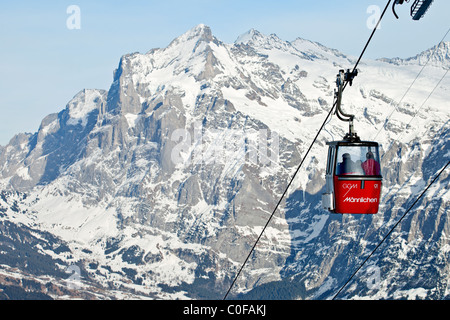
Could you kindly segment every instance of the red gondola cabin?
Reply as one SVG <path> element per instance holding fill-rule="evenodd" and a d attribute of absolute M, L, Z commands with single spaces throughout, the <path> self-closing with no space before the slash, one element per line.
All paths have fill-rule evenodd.
<path fill-rule="evenodd" d="M 376 214 L 378 211 L 382 184 L 382 180 L 378 147 L 378 143 L 369 141 L 362 141 L 358 140 L 350 140 L 334 141 L 326 143 L 329 145 L 327 166 L 326 171 L 326 191 L 323 195 L 322 199 L 323 207 L 333 213 L 350 214 Z"/>

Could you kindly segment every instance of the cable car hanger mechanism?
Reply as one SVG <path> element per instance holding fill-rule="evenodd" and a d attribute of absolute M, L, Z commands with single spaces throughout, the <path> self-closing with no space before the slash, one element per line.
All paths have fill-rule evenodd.
<path fill-rule="evenodd" d="M 344 138 L 344 140 L 355 141 L 353 142 L 360 141 L 360 139 L 354 130 L 353 121 L 355 116 L 354 115 L 343 112 L 342 107 L 342 96 L 344 88 L 348 83 L 351 87 L 353 80 L 358 74 L 357 68 L 352 71 L 349 69 L 345 72 L 341 69 L 337 75 L 336 83 L 337 89 L 335 90 L 336 108 L 335 114 L 340 120 L 345 122 L 349 122 L 349 131 Z"/>

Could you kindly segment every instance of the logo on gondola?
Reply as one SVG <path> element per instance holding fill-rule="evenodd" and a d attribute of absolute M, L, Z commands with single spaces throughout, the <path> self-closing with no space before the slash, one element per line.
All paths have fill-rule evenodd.
<path fill-rule="evenodd" d="M 346 198 L 345 198 L 343 202 L 358 203 L 376 203 L 378 202 L 378 198 L 360 197 L 361 198 L 348 197 Z"/>
<path fill-rule="evenodd" d="M 359 186 L 355 183 L 344 183 L 342 186 L 343 189 L 348 189 L 346 193 L 342 196 L 344 197 L 347 196 L 348 193 L 353 189 L 359 188 L 357 187 Z"/>
<path fill-rule="evenodd" d="M 358 186 L 358 184 L 354 183 L 344 183 L 343 185 L 342 183 L 342 188 L 345 189 L 350 189 L 357 188 Z"/>

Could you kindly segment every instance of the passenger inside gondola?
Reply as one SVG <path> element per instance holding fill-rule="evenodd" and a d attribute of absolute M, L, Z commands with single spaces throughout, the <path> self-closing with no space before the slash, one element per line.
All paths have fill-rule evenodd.
<path fill-rule="evenodd" d="M 350 154 L 345 152 L 342 156 L 342 162 L 338 163 L 337 174 L 340 175 L 353 175 L 357 174 L 357 167 L 356 163 L 352 160 Z"/>
<path fill-rule="evenodd" d="M 366 155 L 366 161 L 362 163 L 362 167 L 365 175 L 381 175 L 380 165 L 374 158 L 374 156 L 372 152 L 370 151 L 368 151 Z"/>
<path fill-rule="evenodd" d="M 381 175 L 380 165 L 378 159 L 379 159 L 377 149 L 373 152 L 371 148 L 368 148 L 364 146 L 344 146 L 340 147 L 338 156 L 343 160 L 337 163 L 336 168 L 336 175 L 370 176 L 377 176 Z"/>

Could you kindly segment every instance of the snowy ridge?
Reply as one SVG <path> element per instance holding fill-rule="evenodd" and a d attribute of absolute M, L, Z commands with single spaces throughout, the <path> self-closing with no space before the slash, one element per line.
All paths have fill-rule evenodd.
<path fill-rule="evenodd" d="M 446 69 L 450 68 L 449 62 L 450 58 L 450 42 L 443 41 L 434 47 L 424 51 L 416 56 L 404 59 L 398 58 L 389 59 L 385 58 L 379 60 L 397 65 L 413 65 L 417 64 L 422 66 L 429 64 L 434 66 L 438 66 Z"/>

